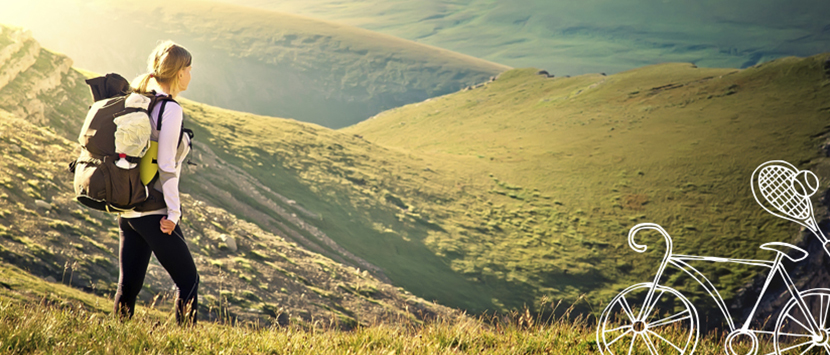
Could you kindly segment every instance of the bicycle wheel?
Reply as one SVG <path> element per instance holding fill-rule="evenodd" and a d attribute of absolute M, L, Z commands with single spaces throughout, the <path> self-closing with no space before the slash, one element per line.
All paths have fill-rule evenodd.
<path fill-rule="evenodd" d="M 798 305 L 795 298 L 791 299 L 785 306 L 777 321 L 774 336 L 774 344 L 777 355 L 800 354 L 809 355 L 818 354 L 830 355 L 830 322 L 828 318 L 830 314 L 830 289 L 821 289 L 812 289 L 801 293 L 802 298 L 807 306 L 807 315 Z M 814 320 L 819 329 L 813 329 L 809 317 Z"/>
<path fill-rule="evenodd" d="M 658 285 L 647 308 L 643 309 L 649 289 L 652 287 L 653 283 L 640 283 L 625 289 L 612 300 L 600 316 L 597 332 L 597 342 L 602 354 L 617 355 L 621 354 L 630 355 L 638 354 L 661 355 L 673 354 L 688 355 L 694 352 L 699 336 L 699 320 L 696 308 L 679 292 L 672 288 Z"/>

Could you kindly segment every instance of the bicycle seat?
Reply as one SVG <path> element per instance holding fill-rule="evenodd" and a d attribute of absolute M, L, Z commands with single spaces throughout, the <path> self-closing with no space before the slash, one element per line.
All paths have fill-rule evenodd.
<path fill-rule="evenodd" d="M 808 252 L 798 247 L 791 244 L 779 242 L 769 242 L 771 243 L 766 243 L 760 246 L 761 249 L 777 252 L 781 254 L 785 257 L 794 262 L 798 262 L 804 260 L 808 256 Z M 791 251 L 794 255 L 788 255 Z"/>

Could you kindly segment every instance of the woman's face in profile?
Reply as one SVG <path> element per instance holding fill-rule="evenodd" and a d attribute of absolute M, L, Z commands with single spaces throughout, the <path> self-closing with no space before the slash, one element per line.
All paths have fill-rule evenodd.
<path fill-rule="evenodd" d="M 192 65 L 188 66 L 180 71 L 179 84 L 179 91 L 184 91 L 188 89 L 189 83 L 191 79 L 191 73 Z"/>

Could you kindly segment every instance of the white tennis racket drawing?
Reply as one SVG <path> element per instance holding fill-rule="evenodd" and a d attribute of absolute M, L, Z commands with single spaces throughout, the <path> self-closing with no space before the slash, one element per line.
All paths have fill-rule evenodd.
<path fill-rule="evenodd" d="M 799 170 L 790 163 L 780 160 L 772 160 L 758 166 L 753 173 L 751 183 L 753 195 L 756 200 L 769 214 L 795 222 L 809 229 L 823 244 L 828 241 L 818 226 L 813 214 L 812 202 L 810 198 L 818 190 L 819 181 L 816 175 L 808 170 Z"/>

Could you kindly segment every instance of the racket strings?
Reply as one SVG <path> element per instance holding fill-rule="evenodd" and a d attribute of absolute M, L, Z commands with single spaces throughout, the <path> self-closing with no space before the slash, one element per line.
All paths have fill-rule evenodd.
<path fill-rule="evenodd" d="M 758 175 L 758 183 L 763 197 L 773 206 L 780 211 L 794 218 L 805 219 L 809 217 L 809 206 L 803 196 L 798 195 L 792 187 L 792 180 L 795 173 L 787 168 L 775 165 L 763 168 Z"/>

